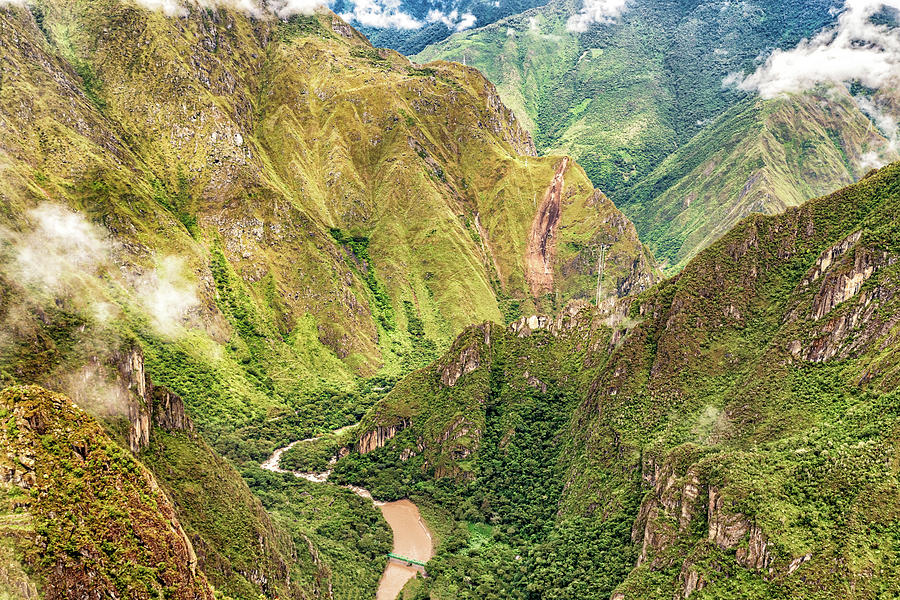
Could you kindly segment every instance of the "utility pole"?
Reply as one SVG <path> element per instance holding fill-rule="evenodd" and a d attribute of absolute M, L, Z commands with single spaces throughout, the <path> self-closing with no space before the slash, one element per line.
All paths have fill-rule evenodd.
<path fill-rule="evenodd" d="M 601 300 L 601 289 L 602 277 L 603 271 L 605 267 L 605 253 L 607 248 L 605 245 L 601 245 L 600 250 L 600 255 L 598 259 L 598 275 L 597 280 L 596 303 L 597 307 L 599 308 Z"/>

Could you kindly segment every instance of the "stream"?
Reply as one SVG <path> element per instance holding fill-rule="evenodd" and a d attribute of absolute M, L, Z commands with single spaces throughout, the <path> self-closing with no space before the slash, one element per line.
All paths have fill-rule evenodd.
<path fill-rule="evenodd" d="M 417 506 L 408 499 L 390 502 L 375 501 L 369 491 L 360 486 L 344 486 L 361 497 L 371 500 L 375 506 L 379 508 L 393 533 L 393 554 L 423 562 L 427 562 L 433 555 L 433 542 L 431 533 L 421 517 Z M 378 585 L 376 600 L 395 600 L 408 580 L 413 578 L 422 568 L 393 559 L 389 559 Z M 322 436 L 295 441 L 284 447 L 275 450 L 271 456 L 260 465 L 262 469 L 280 473 L 289 473 L 315 483 L 327 483 L 331 469 L 321 472 L 296 472 L 283 469 L 279 466 L 280 458 L 284 453 L 298 444 L 315 441 Z"/>

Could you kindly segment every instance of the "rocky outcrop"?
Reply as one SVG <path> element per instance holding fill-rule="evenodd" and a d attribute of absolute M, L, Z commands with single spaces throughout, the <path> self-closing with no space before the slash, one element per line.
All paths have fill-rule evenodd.
<path fill-rule="evenodd" d="M 693 592 L 701 590 L 706 586 L 706 582 L 702 575 L 692 566 L 686 564 L 679 575 L 679 581 L 681 585 L 681 598 L 685 599 L 689 597 Z"/>
<path fill-rule="evenodd" d="M 891 318 L 884 319 L 879 309 L 894 297 L 894 287 L 876 279 L 869 285 L 864 287 L 882 268 L 896 263 L 898 259 L 887 252 L 868 248 L 862 243 L 862 232 L 857 231 L 822 252 L 798 287 L 798 291 L 815 290 L 809 305 L 798 304 L 789 313 L 785 321 L 797 321 L 807 316 L 812 323 L 817 323 L 804 339 L 794 339 L 784 344 L 791 358 L 813 362 L 823 362 L 838 358 L 846 358 L 889 331 L 897 319 Z"/>
<path fill-rule="evenodd" d="M 632 541 L 641 543 L 641 551 L 637 561 L 638 566 L 653 558 L 675 541 L 678 534 L 686 530 L 695 516 L 703 508 L 700 499 L 702 486 L 698 473 L 694 470 L 690 470 L 682 476 L 678 475 L 672 465 L 667 464 L 660 467 L 652 459 L 645 467 L 644 481 L 653 485 L 653 491 L 642 504 L 638 516 L 632 529 Z"/>
<path fill-rule="evenodd" d="M 526 337 L 537 331 L 547 331 L 553 335 L 557 335 L 574 330 L 581 324 L 593 318 L 595 309 L 592 304 L 583 300 L 572 300 L 560 311 L 555 318 L 544 315 L 534 315 L 522 317 L 510 324 L 509 329 L 517 336 L 521 338 Z M 619 303 L 614 300 L 601 305 L 600 316 L 608 318 L 620 312 Z"/>
<path fill-rule="evenodd" d="M 864 284 L 886 260 L 887 256 L 880 256 L 868 251 L 857 251 L 855 255 L 853 264 L 849 269 L 825 275 L 822 285 L 813 300 L 811 316 L 813 320 L 819 320 L 840 304 L 857 295 Z"/>
<path fill-rule="evenodd" d="M 825 250 L 821 253 L 816 262 L 801 284 L 801 287 L 806 288 L 819 279 L 831 266 L 838 258 L 844 254 L 860 240 L 862 231 L 858 231 L 851 234 L 841 241 Z"/>
<path fill-rule="evenodd" d="M 151 390 L 153 420 L 155 425 L 167 431 L 194 431 L 194 424 L 186 414 L 183 400 L 167 388 L 158 386 L 152 386 Z"/>
<path fill-rule="evenodd" d="M 708 540 L 723 549 L 731 548 L 737 545 L 747 533 L 750 527 L 748 520 L 741 513 L 732 513 L 726 510 L 726 503 L 716 487 L 710 485 L 708 493 Z"/>
<path fill-rule="evenodd" d="M 127 414 L 130 425 L 128 436 L 129 447 L 134 454 L 149 446 L 152 426 L 155 425 L 167 431 L 194 431 L 194 424 L 186 413 L 183 401 L 179 396 L 164 386 L 155 386 L 145 372 L 143 351 L 137 345 L 113 355 L 119 377 L 119 385 L 127 399 Z"/>
<path fill-rule="evenodd" d="M 398 423 L 394 425 L 379 425 L 361 435 L 357 449 L 360 454 L 365 454 L 385 446 L 389 440 L 393 439 L 399 432 L 407 428 L 411 425 L 411 420 L 407 419 L 400 419 Z"/>
<path fill-rule="evenodd" d="M 637 561 L 638 566 L 649 561 L 652 568 L 662 568 L 682 559 L 683 553 L 666 553 L 669 549 L 692 530 L 692 525 L 698 518 L 706 521 L 706 541 L 724 550 L 735 549 L 736 562 L 747 569 L 762 571 L 769 577 L 774 573 L 775 555 L 762 528 L 740 512 L 734 512 L 718 487 L 704 482 L 696 466 L 690 467 L 680 476 L 671 461 L 660 466 L 652 458 L 644 466 L 644 482 L 652 486 L 652 490 L 642 504 L 632 530 L 632 541 L 641 543 L 641 551 Z M 688 558 L 683 560 L 678 580 L 680 588 L 677 597 L 686 599 L 694 592 L 704 588 L 708 582 Z"/>
<path fill-rule="evenodd" d="M 459 379 L 463 376 L 474 371 L 486 361 L 481 352 L 491 346 L 491 323 L 486 323 L 471 328 L 462 335 L 448 354 L 453 357 L 442 367 L 440 373 L 440 382 L 447 387 L 454 387 Z"/>
<path fill-rule="evenodd" d="M 755 524 L 750 525 L 748 544 L 746 547 L 740 547 L 736 552 L 736 559 L 738 563 L 747 568 L 759 571 L 769 569 L 774 561 L 774 557 L 769 547 L 768 539 L 759 526 Z"/>

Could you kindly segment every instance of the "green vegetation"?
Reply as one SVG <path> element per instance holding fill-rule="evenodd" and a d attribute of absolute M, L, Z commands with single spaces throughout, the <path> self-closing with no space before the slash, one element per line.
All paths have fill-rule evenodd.
<path fill-rule="evenodd" d="M 12 504 L 13 510 L 2 515 L 4 540 L 13 544 L 27 569 L 22 585 L 35 589 L 29 579 L 55 594 L 77 595 L 95 593 L 138 598 L 164 597 L 212 599 L 212 592 L 202 574 L 194 574 L 190 566 L 192 558 L 189 544 L 177 527 L 172 505 L 155 483 L 151 474 L 126 451 L 109 438 L 95 420 L 65 397 L 35 386 L 6 388 L 0 395 L 0 447 L 4 448 L 0 465 L 11 476 L 0 484 L 4 505 Z"/>
<path fill-rule="evenodd" d="M 685 2 L 632 1 L 623 15 L 612 23 L 596 24 L 580 35 L 566 30 L 567 19 L 581 8 L 579 1 L 560 0 L 524 14 L 511 16 L 488 26 L 457 34 L 425 49 L 414 57 L 419 61 L 464 60 L 482 70 L 533 135 L 539 152 L 572 154 L 584 168 L 589 178 L 633 219 L 643 240 L 672 275 L 750 212 L 774 214 L 859 179 L 867 168 L 864 157 L 874 152 L 889 161 L 897 157 L 844 89 L 818 91 L 809 95 L 762 102 L 722 83 L 728 75 L 755 70 L 758 57 L 775 47 L 788 48 L 830 23 L 829 2 L 766 0 L 737 4 L 720 0 Z"/>
<path fill-rule="evenodd" d="M 229 10 L 194 10 L 177 20 L 111 0 L 40 0 L 37 13 L 17 7 L 0 11 L 4 69 L 0 113 L 16 148 L 0 173 L 2 245 L 0 376 L 10 388 L 0 396 L 1 496 L 2 572 L 64 598 L 88 586 L 110 596 L 145 598 L 371 597 L 391 545 L 388 527 L 372 504 L 341 488 L 262 470 L 258 464 L 292 440 L 321 436 L 284 454 L 286 468 L 321 470 L 337 455 L 332 483 L 362 483 L 379 498 L 411 497 L 434 526 L 438 547 L 427 577 L 411 583 L 406 598 L 671 598 L 689 590 L 698 597 L 890 597 L 897 594 L 900 536 L 896 458 L 900 257 L 900 165 L 886 168 L 850 188 L 773 217 L 751 216 L 723 235 L 692 221 L 662 231 L 659 221 L 693 213 L 675 209 L 642 225 L 680 274 L 663 282 L 634 228 L 573 162 L 564 170 L 551 292 L 532 297 L 525 259 L 537 205 L 561 164 L 559 157 L 530 157 L 530 141 L 474 70 L 439 62 L 420 69 L 392 51 L 376 51 L 327 13 L 284 21 L 251 20 Z M 739 104 L 703 131 L 659 108 L 668 94 L 695 121 L 739 101 L 710 83 L 722 74 L 677 64 L 681 56 L 644 42 L 653 28 L 706 43 L 731 40 L 744 24 L 760 29 L 721 68 L 775 37 L 769 16 L 717 3 L 692 4 L 690 20 L 664 2 L 655 8 L 637 4 L 620 25 L 573 36 L 559 31 L 569 8 L 557 3 L 535 12 L 537 31 L 523 25 L 504 45 L 528 34 L 540 39 L 532 58 L 558 70 L 600 63 L 589 94 L 547 85 L 559 100 L 535 117 L 544 149 L 571 134 L 572 126 L 625 111 L 605 155 L 588 164 L 592 176 L 634 192 L 635 205 L 684 200 L 671 191 L 707 168 L 731 187 L 761 171 L 795 203 L 829 178 L 801 178 L 817 154 L 846 168 L 865 147 L 867 127 L 840 97 L 823 106 L 813 96 L 782 104 Z M 37 207 L 49 201 L 78 211 L 62 237 L 88 237 L 73 248 L 43 229 Z M 609 248 L 602 294 L 611 298 L 641 292 L 601 310 L 590 307 L 600 247 Z M 796 39 L 815 24 L 789 15 L 786 39 Z M 64 397 L 22 383 L 68 390 L 94 417 Z M 517 317 L 563 309 L 534 327 Z M 58 270 L 33 269 L 23 248 Z M 766 163 L 765 144 L 784 152 L 783 161 Z M 646 69 L 617 69 L 625 58 Z"/>
<path fill-rule="evenodd" d="M 480 69 L 498 88 L 504 100 L 527 124 L 540 151 L 569 153 L 584 166 L 592 182 L 618 202 L 627 197 L 630 186 L 650 173 L 669 154 L 688 141 L 711 120 L 742 99 L 742 94 L 721 84 L 729 73 L 754 69 L 757 55 L 773 47 L 790 47 L 832 21 L 825 5 L 817 1 L 758 0 L 743 6 L 718 0 L 687 3 L 644 0 L 633 2 L 615 23 L 594 25 L 582 35 L 566 31 L 566 21 L 582 7 L 572 0 L 559 0 L 524 14 L 511 16 L 486 27 L 459 33 L 415 55 L 421 63 L 437 59 L 463 61 Z"/>
<path fill-rule="evenodd" d="M 745 216 L 753 212 L 774 214 L 857 180 L 865 173 L 863 155 L 880 152 L 888 146 L 846 92 L 835 87 L 772 101 L 748 100 L 727 111 L 667 158 L 650 174 L 631 188 L 621 200 L 623 209 L 633 220 L 642 238 L 672 274 L 682 269 L 693 256 L 723 235 Z"/>
<path fill-rule="evenodd" d="M 438 505 L 455 521 L 428 567 L 431 577 L 409 587 L 407 598 L 607 598 L 618 592 L 630 598 L 681 597 L 687 590 L 701 598 L 889 597 L 897 591 L 900 486 L 896 466 L 898 348 L 891 341 L 900 327 L 897 299 L 887 291 L 900 280 L 900 229 L 891 217 L 900 198 L 900 162 L 865 178 L 861 183 L 774 217 L 752 216 L 692 260 L 679 276 L 656 286 L 633 301 L 629 317 L 615 324 L 621 342 L 608 346 L 614 332 L 598 324 L 603 317 L 585 308 L 557 333 L 539 331 L 520 336 L 494 329 L 472 328 L 432 367 L 402 380 L 363 421 L 357 435 L 407 419 L 409 425 L 378 450 L 341 459 L 334 468 L 338 480 L 365 483 L 384 497 L 410 496 L 427 506 Z M 446 387 L 441 373 L 476 356 L 478 367 Z M 843 282 L 855 276 L 867 279 L 862 287 L 845 288 Z"/>
<path fill-rule="evenodd" d="M 373 597 L 386 561 L 385 555 L 391 550 L 391 531 L 378 510 L 374 508 L 370 500 L 362 498 L 347 490 L 333 486 L 311 483 L 290 475 L 275 474 L 256 468 L 243 474 L 274 519 L 290 532 L 299 549 L 312 543 L 319 553 L 318 576 L 331 579 L 335 599 L 361 599 Z"/>

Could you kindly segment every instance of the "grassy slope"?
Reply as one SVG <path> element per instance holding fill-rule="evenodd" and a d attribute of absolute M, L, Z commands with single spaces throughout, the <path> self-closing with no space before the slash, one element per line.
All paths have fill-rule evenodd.
<path fill-rule="evenodd" d="M 4 167 L 0 181 L 5 241 L 0 302 L 5 323 L 0 364 L 4 383 L 37 382 L 70 392 L 98 412 L 116 404 L 115 365 L 121 349 L 140 345 L 149 377 L 181 395 L 203 438 L 155 432 L 143 458 L 161 481 L 217 586 L 236 598 L 271 592 L 294 596 L 330 586 L 338 599 L 368 594 L 376 583 L 388 534 L 373 507 L 333 488 L 311 491 L 291 478 L 273 477 L 254 468 L 276 445 L 356 421 L 399 375 L 432 359 L 458 328 L 475 320 L 497 319 L 590 292 L 598 245 L 611 244 L 607 293 L 627 284 L 644 285 L 657 274 L 632 225 L 593 187 L 576 164 L 566 171 L 556 272 L 560 294 L 537 299 L 527 297 L 523 269 L 524 243 L 536 206 L 561 159 L 525 157 L 529 142 L 491 88 L 474 70 L 448 64 L 419 70 L 395 53 L 377 51 L 328 13 L 284 22 L 257 22 L 227 11 L 197 11 L 178 21 L 111 1 L 52 0 L 0 11 L 4 73 L 0 102 Z M 110 255 L 67 273 L 59 287 L 35 285 L 15 265 L 15 253 L 37 223 L 30 209 L 46 201 L 69 206 L 91 223 Z M 198 289 L 199 301 L 172 331 L 161 331 L 133 284 L 170 257 L 180 258 L 185 275 Z M 219 452 L 237 463 L 276 520 L 269 519 Z M 123 442 L 121 419 L 111 419 L 111 431 Z"/>
<path fill-rule="evenodd" d="M 857 180 L 864 174 L 864 154 L 884 151 L 888 144 L 843 89 L 829 89 L 772 101 L 748 100 L 729 110 L 666 159 L 649 175 L 630 190 L 624 207 L 658 258 L 667 262 L 669 271 L 677 272 L 698 252 L 709 245 L 751 212 L 774 214 Z"/>
<path fill-rule="evenodd" d="M 47 200 L 68 204 L 113 234 L 117 249 L 110 266 L 125 263 L 124 279 L 91 291 L 126 310 L 128 323 L 108 327 L 89 317 L 93 296 L 78 294 L 51 308 L 42 297 L 24 316 L 28 332 L 42 332 L 39 309 L 67 315 L 71 323 L 45 340 L 51 360 L 30 355 L 24 340 L 3 364 L 11 381 L 60 381 L 87 356 L 83 340 L 102 329 L 111 339 L 90 340 L 93 345 L 116 344 L 115 337 L 136 337 L 145 345 L 150 374 L 183 396 L 197 422 L 218 450 L 237 458 L 257 458 L 298 427 L 337 427 L 353 421 L 366 406 L 367 387 L 356 385 L 359 374 L 390 380 L 432 359 L 464 325 L 591 293 L 591 266 L 600 243 L 613 244 L 609 282 L 653 276 L 653 265 L 630 225 L 607 200 L 597 201 L 583 171 L 575 165 L 567 170 L 556 298 L 528 298 L 523 273 L 525 240 L 536 207 L 560 159 L 523 156 L 530 144 L 487 82 L 473 70 L 450 64 L 419 70 L 395 53 L 377 50 L 330 14 L 279 21 L 255 21 L 228 11 L 197 11 L 178 21 L 111 1 L 47 0 L 27 10 L 6 8 L 0 16 L 5 35 L 19 41 L 3 48 L 9 71 L 1 95 L 9 160 L 2 182 L 6 224 L 27 231 L 26 209 Z M 179 256 L 199 285 L 201 304 L 189 324 L 199 330 L 166 344 L 119 288 L 165 256 Z M 35 295 L 9 272 L 10 306 Z"/>

